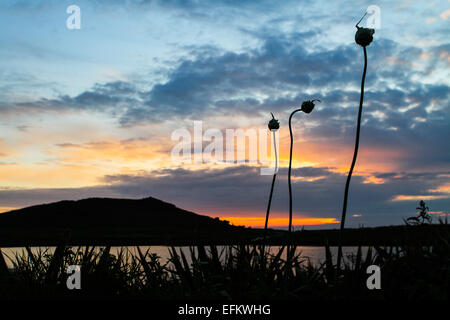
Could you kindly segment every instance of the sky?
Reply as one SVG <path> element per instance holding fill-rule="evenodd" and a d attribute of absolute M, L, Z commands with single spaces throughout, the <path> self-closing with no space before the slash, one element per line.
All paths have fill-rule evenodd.
<path fill-rule="evenodd" d="M 341 213 L 345 182 L 353 153 L 364 51 L 354 41 L 355 25 L 371 4 L 380 7 L 380 27 L 375 29 L 374 40 L 367 48 L 368 62 L 359 156 L 350 188 L 346 225 L 352 227 L 402 224 L 404 218 L 415 215 L 419 200 L 425 200 L 435 221 L 450 211 L 450 109 L 449 105 L 450 27 L 450 1 L 253 1 L 249 0 L 81 1 L 0 1 L 0 212 L 46 202 L 91 197 L 141 198 L 151 196 L 172 203 L 184 209 L 229 220 L 236 225 L 263 226 L 272 177 L 260 174 L 261 163 L 180 163 L 172 160 L 171 151 L 178 142 L 172 139 L 173 132 L 182 128 L 193 133 L 194 121 L 202 121 L 203 129 L 265 130 L 272 113 L 280 121 L 279 140 L 280 167 L 273 197 L 270 227 L 286 227 L 288 215 L 287 169 L 289 160 L 288 115 L 305 100 L 321 99 L 311 114 L 297 113 L 293 119 L 294 144 L 293 155 L 293 207 L 295 228 L 337 228 Z M 70 15 L 65 11 L 70 4 L 80 7 L 80 29 L 67 29 L 66 22 Z"/>

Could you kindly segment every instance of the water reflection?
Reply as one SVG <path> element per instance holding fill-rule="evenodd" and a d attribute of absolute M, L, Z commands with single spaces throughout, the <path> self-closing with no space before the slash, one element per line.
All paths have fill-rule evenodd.
<path fill-rule="evenodd" d="M 296 254 L 301 254 L 305 261 L 309 261 L 316 265 L 325 261 L 325 248 L 318 246 L 304 246 L 302 247 L 297 247 Z M 163 246 L 138 246 L 144 254 L 148 249 L 148 253 L 155 254 L 161 258 L 160 261 L 163 263 L 167 262 L 170 257 L 169 248 L 171 247 Z M 15 256 L 27 256 L 27 251 L 22 247 L 18 248 L 2 248 L 2 251 L 5 257 L 6 262 L 9 268 L 13 267 L 11 260 L 15 260 Z M 135 256 L 139 256 L 135 245 L 127 247 L 112 247 L 110 253 L 117 256 L 120 251 L 124 250 Z M 32 253 L 45 252 L 52 255 L 56 247 L 30 247 Z M 183 247 L 175 247 L 179 253 L 180 248 L 185 255 L 189 263 L 191 262 L 191 247 L 185 246 Z M 344 247 L 343 250 L 344 256 L 355 255 L 357 251 L 358 247 Z M 336 261 L 338 247 L 330 247 L 334 263 Z M 273 246 L 265 248 L 273 254 L 276 254 L 280 248 L 279 246 Z M 223 258 L 225 255 L 225 246 L 218 246 L 217 248 L 220 256 L 221 252 Z M 368 247 L 362 247 L 363 256 L 367 254 Z M 95 251 L 100 251 L 103 247 L 95 247 Z M 193 248 L 196 255 L 197 253 L 196 248 Z M 72 247 L 74 251 L 78 248 L 76 247 Z M 282 258 L 286 257 L 285 251 Z M 84 247 L 80 247 L 80 251 L 84 249 Z"/>

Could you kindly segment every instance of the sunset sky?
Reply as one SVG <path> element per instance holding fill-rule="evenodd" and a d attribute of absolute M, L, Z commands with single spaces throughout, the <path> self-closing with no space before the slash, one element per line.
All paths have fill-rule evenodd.
<path fill-rule="evenodd" d="M 186 164 L 172 162 L 171 150 L 178 142 L 171 139 L 173 130 L 184 128 L 193 132 L 193 121 L 203 121 L 203 129 L 266 129 L 272 111 L 280 121 L 280 170 L 274 192 L 271 227 L 286 226 L 288 213 L 287 168 L 289 157 L 288 114 L 308 98 L 322 100 L 311 114 L 298 113 L 293 118 L 295 139 L 293 160 L 294 225 L 298 228 L 338 227 L 346 176 L 352 156 L 363 61 L 363 49 L 354 43 L 355 25 L 370 4 L 381 8 L 381 27 L 376 30 L 373 43 L 367 48 L 368 62 L 360 151 L 350 189 L 347 226 L 401 225 L 403 218 L 414 215 L 419 200 L 425 200 L 435 218 L 450 212 L 450 73 L 450 1 L 354 1 L 343 4 L 336 1 L 252 1 L 248 0 L 186 1 L 120 1 L 0 1 L 0 212 L 44 202 L 91 197 L 139 198 L 152 196 L 194 212 L 225 218 L 239 225 L 263 226 L 272 176 L 260 175 L 260 164 Z M 66 8 L 74 3 L 81 8 L 81 30 L 66 29 Z"/>

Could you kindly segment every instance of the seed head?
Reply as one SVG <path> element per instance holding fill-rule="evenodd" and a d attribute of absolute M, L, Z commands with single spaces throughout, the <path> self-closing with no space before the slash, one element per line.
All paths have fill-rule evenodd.
<path fill-rule="evenodd" d="M 268 126 L 271 131 L 274 130 L 278 130 L 280 126 L 279 121 L 276 119 L 275 119 L 273 114 L 271 112 L 272 117 L 273 118 L 269 121 Z"/>
<path fill-rule="evenodd" d="M 370 28 L 366 28 L 360 27 L 357 26 L 357 30 L 355 36 L 355 42 L 361 46 L 364 47 L 369 46 L 373 39 L 373 35 L 375 32 L 375 30 Z"/>
<path fill-rule="evenodd" d="M 311 113 L 315 106 L 314 101 L 322 102 L 320 100 L 316 99 L 313 100 L 308 100 L 303 102 L 301 106 L 301 110 L 306 113 Z"/>
<path fill-rule="evenodd" d="M 361 46 L 364 47 L 368 46 L 372 42 L 375 31 L 374 29 L 368 28 L 359 27 L 359 24 L 367 14 L 367 12 L 366 12 L 356 25 L 357 30 L 355 34 L 355 42 Z"/>

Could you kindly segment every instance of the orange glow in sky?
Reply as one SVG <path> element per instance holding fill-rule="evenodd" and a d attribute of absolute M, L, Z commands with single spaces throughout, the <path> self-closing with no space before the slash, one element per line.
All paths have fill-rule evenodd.
<path fill-rule="evenodd" d="M 264 227 L 265 223 L 265 217 L 235 217 L 220 217 L 221 220 L 227 220 L 232 224 L 238 226 L 243 226 L 259 228 Z M 293 218 L 292 222 L 294 226 L 306 226 L 315 225 L 330 224 L 339 223 L 340 221 L 333 218 L 319 218 L 305 217 L 303 218 Z M 269 228 L 277 227 L 287 227 L 289 222 L 289 218 L 269 218 Z"/>

